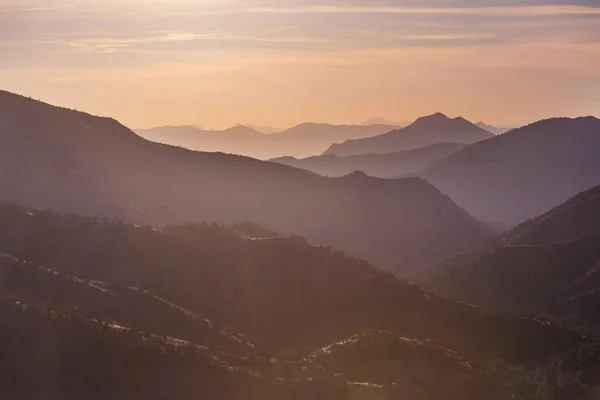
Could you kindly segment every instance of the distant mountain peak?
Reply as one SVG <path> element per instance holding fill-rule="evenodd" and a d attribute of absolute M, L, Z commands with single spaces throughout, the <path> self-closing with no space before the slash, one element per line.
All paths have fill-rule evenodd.
<path fill-rule="evenodd" d="M 433 114 L 419 118 L 413 123 L 418 125 L 425 124 L 456 124 L 471 125 L 475 126 L 471 122 L 464 118 L 460 116 L 453 118 L 448 117 L 447 115 L 441 112 L 438 112 Z"/>
<path fill-rule="evenodd" d="M 454 121 L 466 122 L 471 123 L 471 122 L 464 118 L 460 116 L 453 118 Z"/>
<path fill-rule="evenodd" d="M 262 134 L 262 133 L 251 127 L 244 125 L 238 124 L 240 125 L 235 125 L 222 131 L 224 133 L 249 133 Z"/>
<path fill-rule="evenodd" d="M 333 154 L 341 156 L 372 154 L 383 154 L 419 148 L 441 143 L 450 143 L 471 144 L 491 137 L 492 133 L 476 126 L 462 117 L 450 118 L 443 113 L 439 112 L 416 119 L 412 124 L 402 128 L 398 128 L 378 136 L 356 140 L 350 140 L 343 143 L 335 143 L 322 154 Z"/>
<path fill-rule="evenodd" d="M 243 124 L 240 124 L 251 128 L 261 133 L 265 134 L 269 134 L 278 133 L 284 130 L 282 129 L 266 125 Z"/>
<path fill-rule="evenodd" d="M 432 122 L 437 123 L 449 121 L 452 119 L 443 113 L 439 112 L 433 114 L 421 117 L 417 119 L 412 124 L 432 123 Z"/>
<path fill-rule="evenodd" d="M 462 207 L 483 220 L 511 224 L 515 224 L 543 212 L 564 201 L 577 192 L 598 184 L 600 177 L 600 163 L 597 155 L 600 149 L 600 121 L 593 118 L 556 118 L 540 121 L 490 138 L 451 155 L 420 174 L 447 194 Z"/>
<path fill-rule="evenodd" d="M 395 122 L 382 117 L 374 117 L 363 122 L 361 125 L 369 126 L 370 125 L 383 125 L 400 126 L 404 126 L 408 124 L 404 122 Z"/>
<path fill-rule="evenodd" d="M 489 125 L 482 121 L 479 122 L 475 124 L 475 125 L 482 129 L 483 129 L 494 134 L 502 134 L 514 128 L 508 127 L 500 127 Z"/>

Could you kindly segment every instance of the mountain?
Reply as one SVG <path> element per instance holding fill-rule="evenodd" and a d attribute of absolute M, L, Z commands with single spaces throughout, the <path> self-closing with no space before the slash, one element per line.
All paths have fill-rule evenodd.
<path fill-rule="evenodd" d="M 268 150 L 260 148 L 260 144 L 266 142 L 266 138 L 264 134 L 253 128 L 241 125 L 237 125 L 227 129 L 219 131 L 204 130 L 193 126 L 167 126 L 148 129 L 139 129 L 134 132 L 144 138 L 154 142 L 175 145 L 196 150 L 201 150 L 209 152 L 216 152 L 220 151 L 235 154 L 241 154 L 245 152 L 260 158 L 268 154 Z"/>
<path fill-rule="evenodd" d="M 283 146 L 285 150 L 279 151 L 279 156 L 283 156 L 306 157 L 320 154 L 326 149 L 334 143 L 342 142 L 351 139 L 366 138 L 371 137 L 385 133 L 395 128 L 395 126 L 377 124 L 368 126 L 358 125 L 335 125 L 320 123 L 303 123 L 277 134 L 273 139 L 279 146 Z"/>
<path fill-rule="evenodd" d="M 402 175 L 415 173 L 443 159 L 449 155 L 463 148 L 465 145 L 453 143 L 440 143 L 422 148 L 386 154 L 375 154 L 348 156 L 344 157 L 333 155 L 327 155 L 298 159 L 291 157 L 284 157 L 272 159 L 270 161 L 303 169 L 327 176 L 342 176 L 355 171 L 361 171 L 369 175 L 384 178 L 391 178 Z"/>
<path fill-rule="evenodd" d="M 262 125 L 242 124 L 243 125 L 251 128 L 261 133 L 265 134 L 269 134 L 278 133 L 282 131 L 283 131 L 283 129 L 275 128 L 270 126 Z"/>
<path fill-rule="evenodd" d="M 324 155 L 334 155 L 343 156 L 367 154 L 382 154 L 424 147 L 440 143 L 455 143 L 470 144 L 492 137 L 491 133 L 478 127 L 466 120 L 460 117 L 452 119 L 440 113 L 420 118 L 407 127 L 400 129 L 396 129 L 390 132 L 370 138 L 354 140 L 350 140 L 340 144 L 335 144 L 325 151 Z"/>
<path fill-rule="evenodd" d="M 499 237 L 503 244 L 536 245 L 541 245 L 557 243 L 567 241 L 588 235 L 600 230 L 600 185 L 580 193 L 559 206 L 555 207 L 541 216 L 525 221 Z"/>
<path fill-rule="evenodd" d="M 363 122 L 362 125 L 368 126 L 371 125 L 387 125 L 401 127 L 408 125 L 408 123 L 404 122 L 397 122 L 391 121 L 381 117 L 374 117 Z"/>
<path fill-rule="evenodd" d="M 498 127 L 489 125 L 483 122 L 477 122 L 479 123 L 474 124 L 482 129 L 483 129 L 496 135 L 499 135 L 505 133 L 510 130 L 515 128 L 502 127 Z"/>
<path fill-rule="evenodd" d="M 88 281 L 3 254 L 0 258 L 0 322 L 0 346 L 3 356 L 0 360 L 0 394 L 6 399 L 129 399 L 133 398 L 156 399 L 195 399 L 200 398 L 223 399 L 261 399 L 268 398 L 293 399 L 298 395 L 333 400 L 347 399 L 348 385 L 343 378 L 327 372 L 313 363 L 292 360 L 280 365 L 255 343 L 250 343 L 241 334 L 232 332 L 215 322 L 199 316 L 145 290 L 106 282 Z"/>
<path fill-rule="evenodd" d="M 580 322 L 599 324 L 600 316 L 596 306 L 599 300 L 600 278 L 598 274 L 600 263 L 600 186 L 581 193 L 543 215 L 521 224 L 490 242 L 485 247 L 459 257 L 453 257 L 413 276 L 414 280 L 421 282 L 425 288 L 454 299 L 469 302 L 488 309 L 554 315 L 575 318 Z"/>
<path fill-rule="evenodd" d="M 540 214 L 562 202 L 579 192 L 600 184 L 600 121 L 592 116 L 577 119 L 559 118 L 541 121 L 506 133 L 472 145 L 427 168 L 418 175 L 426 179 L 452 198 L 459 205 L 480 219 L 492 222 L 515 224 Z"/>
<path fill-rule="evenodd" d="M 286 130 L 268 134 L 263 133 L 260 128 L 240 125 L 221 131 L 207 131 L 190 126 L 168 126 L 149 129 L 136 130 L 137 134 L 147 139 L 155 142 L 179 146 L 194 150 L 238 154 L 260 159 L 265 159 L 283 156 L 289 156 L 306 157 L 321 153 L 333 143 L 350 139 L 374 136 L 389 131 L 395 127 L 383 125 L 360 126 L 356 125 L 340 126 L 327 124 L 305 123 Z"/>
<path fill-rule="evenodd" d="M 313 356 L 319 364 L 337 371 L 342 371 L 349 380 L 355 382 L 367 382 L 381 386 L 383 392 L 401 399 L 437 398 L 442 399 L 512 399 L 512 396 L 502 383 L 492 378 L 463 358 L 457 353 L 438 344 L 423 340 L 399 337 L 388 332 L 371 330 L 359 334 L 319 350 Z"/>
<path fill-rule="evenodd" d="M 195 221 L 216 221 L 226 225 L 251 220 L 282 234 L 299 233 L 313 243 L 333 246 L 397 272 L 409 269 L 470 247 L 474 243 L 492 235 L 492 231 L 459 208 L 446 196 L 422 179 L 386 180 L 354 174 L 341 178 L 327 178 L 286 166 L 233 155 L 196 152 L 146 141 L 116 121 L 56 107 L 1 91 L 0 103 L 0 200 L 43 209 L 123 219 L 131 222 L 158 226 Z"/>
<path fill-rule="evenodd" d="M 2 204 L 0 211 L 0 303 L 1 393 L 9 398 L 136 398 L 157 399 L 206 397 L 220 399 L 299 398 L 333 400 L 376 399 L 386 391 L 412 398 L 425 392 L 430 400 L 481 398 L 511 399 L 513 393 L 530 396 L 551 393 L 557 399 L 580 398 L 585 388 L 597 381 L 598 362 L 583 362 L 594 355 L 595 342 L 577 333 L 533 318 L 487 314 L 475 308 L 433 296 L 367 264 L 328 248 L 312 246 L 299 236 L 246 239 L 229 229 L 217 225 L 185 224 L 160 230 L 100 219 L 56 214 Z M 558 374 L 563 378 L 556 381 L 547 377 Z"/>
<path fill-rule="evenodd" d="M 470 303 L 489 310 L 551 315 L 569 319 L 570 323 L 584 324 L 598 324 L 600 317 L 597 306 L 600 299 L 598 292 L 600 285 L 599 267 L 600 263 L 600 231 L 571 241 L 549 245 L 525 246 L 515 245 L 500 247 L 465 264 L 459 264 L 446 269 L 429 281 L 423 282 L 424 288 L 449 298 Z"/>

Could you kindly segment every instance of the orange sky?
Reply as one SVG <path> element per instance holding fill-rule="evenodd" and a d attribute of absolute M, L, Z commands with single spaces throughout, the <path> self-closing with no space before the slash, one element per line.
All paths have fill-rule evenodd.
<path fill-rule="evenodd" d="M 596 0 L 565 1 L 553 0 L 407 0 L 108 0 L 0 0 L 0 88 L 93 113 L 111 116 L 134 128 L 171 124 L 194 124 L 219 129 L 239 122 L 286 127 L 305 121 L 355 123 L 377 116 L 402 121 L 438 111 L 495 124 L 520 124 L 551 116 L 600 115 L 600 2 Z"/>

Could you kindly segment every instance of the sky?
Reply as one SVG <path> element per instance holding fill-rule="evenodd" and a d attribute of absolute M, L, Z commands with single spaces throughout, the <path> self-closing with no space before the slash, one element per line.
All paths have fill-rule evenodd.
<path fill-rule="evenodd" d="M 120 0 L 0 0 L 0 88 L 95 114 L 114 117 L 132 128 L 172 125 L 197 124 L 204 127 L 223 128 L 242 122 L 286 128 L 301 122 L 358 123 L 378 115 L 396 121 L 407 121 L 436 112 L 499 125 L 518 125 L 553 116 L 600 115 L 600 0 Z"/>

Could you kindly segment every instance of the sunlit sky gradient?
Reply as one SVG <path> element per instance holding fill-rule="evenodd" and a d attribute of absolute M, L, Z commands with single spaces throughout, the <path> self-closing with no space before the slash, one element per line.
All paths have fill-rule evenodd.
<path fill-rule="evenodd" d="M 218 129 L 240 122 L 287 127 L 303 121 L 358 123 L 375 115 L 402 121 L 438 111 L 497 124 L 519 124 L 551 116 L 600 115 L 600 0 L 371 0 L 0 0 L 0 88 L 93 113 L 111 116 L 134 128 L 171 124 L 197 124 Z"/>

